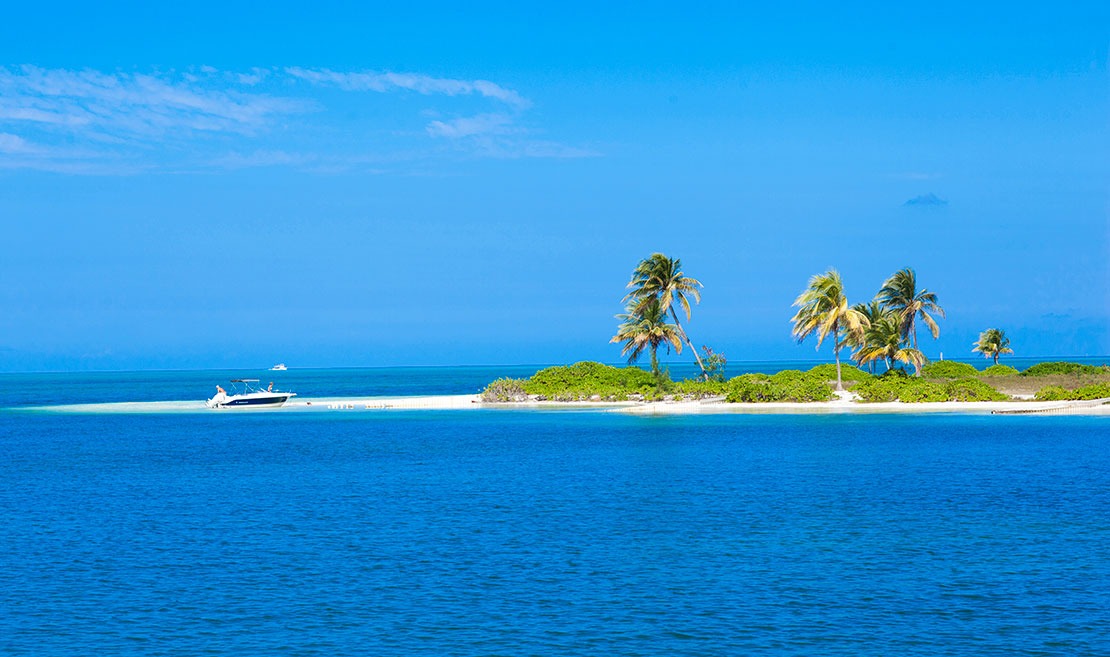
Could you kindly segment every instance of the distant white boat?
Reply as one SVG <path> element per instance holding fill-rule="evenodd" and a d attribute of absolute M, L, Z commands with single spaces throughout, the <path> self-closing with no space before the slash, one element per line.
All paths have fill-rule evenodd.
<path fill-rule="evenodd" d="M 283 363 L 279 363 L 270 368 L 271 371 L 286 371 L 287 369 L 286 365 Z"/>
<path fill-rule="evenodd" d="M 251 385 L 257 383 L 259 379 L 235 379 L 230 382 L 236 387 L 234 394 L 229 394 L 221 387 L 217 385 L 217 393 L 213 398 L 206 400 L 206 406 L 213 409 L 224 408 L 243 408 L 280 407 L 297 393 L 290 392 L 274 391 L 272 382 L 265 391 Z"/>

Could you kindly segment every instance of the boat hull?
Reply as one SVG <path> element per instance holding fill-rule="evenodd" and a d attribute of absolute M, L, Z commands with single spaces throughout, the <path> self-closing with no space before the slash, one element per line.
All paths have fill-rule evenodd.
<path fill-rule="evenodd" d="M 277 408 L 285 404 L 296 393 L 249 393 L 251 394 L 225 396 L 221 400 L 218 396 L 207 401 L 206 405 L 210 408 Z"/>

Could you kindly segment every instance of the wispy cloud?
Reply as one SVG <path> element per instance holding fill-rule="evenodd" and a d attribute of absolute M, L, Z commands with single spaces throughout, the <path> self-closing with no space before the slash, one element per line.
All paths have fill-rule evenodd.
<path fill-rule="evenodd" d="M 184 70 L 138 72 L 52 69 L 26 66 L 0 69 L 0 168 L 31 168 L 55 171 L 100 173 L 145 170 L 167 171 L 258 166 L 316 167 L 321 170 L 390 155 L 390 151 L 410 153 L 421 151 L 416 137 L 446 139 L 478 156 L 500 156 L 500 150 L 514 151 L 525 157 L 580 157 L 578 149 L 532 141 L 525 116 L 532 103 L 516 91 L 491 81 L 443 78 L 415 73 L 351 72 L 304 68 L 255 68 L 245 72 L 223 71 L 205 65 Z M 386 117 L 384 125 L 348 120 L 376 102 L 364 94 L 416 94 L 426 97 L 433 120 L 421 119 L 421 112 Z M 340 97 L 321 95 L 324 87 L 345 91 Z M 489 148 L 482 140 L 497 137 L 500 149 Z M 474 113 L 475 103 L 485 103 L 491 111 Z M 364 112 L 381 120 L 380 112 Z"/>
<path fill-rule="evenodd" d="M 515 92 L 487 80 L 465 80 L 433 77 L 419 74 L 383 72 L 338 72 L 327 69 L 308 69 L 297 67 L 291 67 L 284 70 L 290 75 L 314 84 L 332 86 L 349 91 L 369 91 L 383 93 L 398 90 L 406 90 L 425 95 L 438 95 L 453 96 L 474 94 L 496 100 L 518 109 L 528 109 L 532 103 Z"/>
<path fill-rule="evenodd" d="M 493 134 L 504 134 L 521 131 L 512 127 L 513 118 L 505 114 L 483 114 L 475 116 L 458 118 L 446 121 L 437 120 L 430 122 L 426 128 L 429 135 L 436 137 L 459 138 Z"/>
<path fill-rule="evenodd" d="M 304 110 L 305 104 L 297 100 L 204 87 L 197 83 L 149 74 L 110 74 L 94 71 L 49 70 L 32 67 L 24 67 L 17 71 L 0 68 L 0 121 L 9 125 L 17 123 L 85 130 L 99 130 L 109 134 L 149 135 L 177 131 L 196 131 L 252 133 L 274 116 Z"/>
<path fill-rule="evenodd" d="M 938 207 L 947 205 L 948 201 L 940 198 L 931 192 L 926 194 L 920 195 L 907 200 L 903 205 L 909 207 Z"/>

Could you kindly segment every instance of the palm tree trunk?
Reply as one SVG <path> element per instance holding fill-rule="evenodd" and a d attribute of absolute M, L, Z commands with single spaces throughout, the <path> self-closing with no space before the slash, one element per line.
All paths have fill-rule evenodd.
<path fill-rule="evenodd" d="M 671 305 L 670 310 L 672 316 L 676 323 L 676 326 L 681 336 L 693 353 L 695 359 L 704 379 L 708 381 L 708 375 L 697 351 L 683 329 L 676 313 L 673 305 Z"/>
<path fill-rule="evenodd" d="M 652 372 L 656 379 L 659 380 L 659 367 L 657 355 L 657 348 L 654 344 L 651 347 L 651 364 Z"/>
<path fill-rule="evenodd" d="M 910 326 L 912 334 L 913 340 L 913 348 L 916 352 L 918 349 L 918 343 L 916 333 L 916 327 L 911 316 Z M 921 367 L 918 360 L 914 361 L 915 372 L 915 376 L 920 377 Z"/>
<path fill-rule="evenodd" d="M 838 324 L 834 323 L 833 327 L 834 339 L 834 355 L 836 364 L 837 378 L 837 382 L 836 391 L 843 391 L 841 372 L 841 366 L 839 354 L 840 349 L 839 338 L 839 329 Z"/>
<path fill-rule="evenodd" d="M 999 352 L 995 352 L 993 355 L 993 359 L 994 365 L 998 365 L 999 356 L 1000 356 Z"/>

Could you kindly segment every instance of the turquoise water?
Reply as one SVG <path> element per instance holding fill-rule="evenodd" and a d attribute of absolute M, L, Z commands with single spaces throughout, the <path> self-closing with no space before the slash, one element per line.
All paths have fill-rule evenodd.
<path fill-rule="evenodd" d="M 0 376 L 0 515 L 0 653 L 18 655 L 131 654 L 602 655 L 1097 655 L 1110 653 L 1110 423 L 1105 418 L 961 416 L 733 416 L 639 417 L 593 412 L 464 411 L 331 413 L 59 414 L 10 410 L 51 396 L 59 403 L 202 398 L 225 373 L 202 372 Z M 282 381 L 304 395 L 470 393 L 490 378 L 488 369 L 290 370 Z"/>

